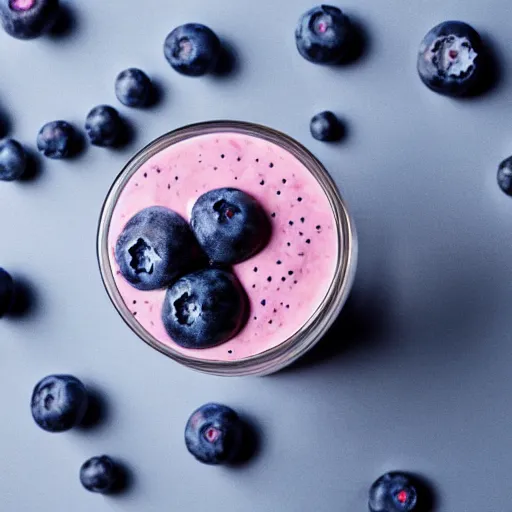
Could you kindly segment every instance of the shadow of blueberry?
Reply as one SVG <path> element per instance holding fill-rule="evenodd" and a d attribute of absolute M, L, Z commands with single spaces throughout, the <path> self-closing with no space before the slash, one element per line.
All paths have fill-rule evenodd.
<path fill-rule="evenodd" d="M 54 25 L 50 31 L 48 35 L 52 38 L 58 39 L 69 36 L 73 32 L 75 31 L 77 24 L 76 10 L 74 6 L 72 8 L 71 3 L 67 2 L 61 4 L 58 17 Z"/>
<path fill-rule="evenodd" d="M 159 106 L 164 101 L 165 97 L 165 92 L 166 90 L 163 85 L 161 81 L 152 77 L 151 82 L 152 86 L 150 95 L 146 104 L 144 107 L 150 109 L 154 107 Z"/>
<path fill-rule="evenodd" d="M 229 40 L 222 39 L 221 53 L 216 68 L 213 73 L 214 76 L 221 78 L 234 75 L 240 71 L 240 61 L 238 53 L 235 47 L 231 44 Z"/>
<path fill-rule="evenodd" d="M 115 465 L 115 483 L 107 495 L 113 496 L 123 494 L 129 491 L 133 488 L 134 484 L 134 472 L 125 462 L 118 459 L 114 459 Z"/>
<path fill-rule="evenodd" d="M 10 132 L 11 134 L 12 128 L 12 122 L 6 111 L 0 110 L 0 138 L 2 138 L 7 137 Z"/>
<path fill-rule="evenodd" d="M 25 151 L 27 160 L 26 169 L 22 176 L 20 177 L 19 182 L 31 182 L 36 180 L 40 176 L 41 172 L 41 162 L 38 154 L 31 147 L 24 146 Z"/>
<path fill-rule="evenodd" d="M 418 505 L 416 506 L 415 511 L 420 512 L 433 512 L 437 510 L 439 505 L 438 498 L 430 481 L 422 476 L 412 473 L 407 473 L 416 489 L 418 498 L 417 501 Z"/>
<path fill-rule="evenodd" d="M 136 137 L 136 132 L 134 127 L 132 123 L 128 121 L 124 116 L 120 116 L 121 124 L 121 128 L 115 144 L 113 144 L 111 148 L 115 150 L 120 150 L 133 143 Z"/>
<path fill-rule="evenodd" d="M 243 435 L 242 448 L 238 456 L 230 465 L 232 467 L 237 467 L 244 466 L 255 460 L 259 456 L 261 449 L 261 434 L 260 436 L 261 429 L 259 428 L 255 419 L 246 415 L 239 415 L 243 426 Z"/>
<path fill-rule="evenodd" d="M 80 429 L 88 430 L 92 429 L 105 422 L 108 416 L 108 409 L 106 401 L 103 394 L 93 387 L 87 385 L 88 401 L 88 407 L 85 415 L 79 426 Z"/>
<path fill-rule="evenodd" d="M 7 316 L 12 318 L 27 317 L 35 313 L 37 305 L 37 293 L 33 284 L 22 276 L 16 275 L 13 276 L 14 284 L 14 293 L 13 302 Z"/>
<path fill-rule="evenodd" d="M 359 19 L 350 14 L 350 18 L 352 30 L 352 40 L 350 49 L 341 61 L 338 62 L 337 66 L 345 66 L 353 64 L 367 56 L 370 50 L 371 42 L 369 34 L 365 27 Z"/>

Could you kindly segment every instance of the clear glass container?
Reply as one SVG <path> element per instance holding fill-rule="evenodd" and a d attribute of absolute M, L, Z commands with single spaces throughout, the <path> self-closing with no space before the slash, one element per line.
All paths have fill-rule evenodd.
<path fill-rule="evenodd" d="M 357 240 L 353 222 L 334 182 L 321 163 L 299 143 L 282 133 L 260 125 L 234 121 L 213 121 L 186 126 L 162 136 L 148 145 L 132 158 L 117 177 L 106 198 L 100 217 L 97 240 L 97 251 L 101 275 L 108 294 L 118 312 L 131 329 L 147 344 L 176 361 L 192 369 L 206 373 L 224 376 L 264 375 L 273 373 L 293 363 L 319 342 L 339 314 L 348 296 L 354 277 L 357 259 Z M 259 138 L 277 145 L 298 159 L 310 172 L 320 185 L 329 201 L 336 224 L 338 245 L 337 264 L 333 280 L 325 296 L 312 315 L 297 332 L 276 347 L 247 358 L 231 361 L 219 361 L 205 360 L 180 353 L 147 332 L 137 320 L 126 305 L 116 285 L 112 271 L 108 246 L 108 233 L 115 205 L 124 187 L 136 171 L 149 159 L 167 147 L 193 137 L 225 132 L 242 134 Z"/>

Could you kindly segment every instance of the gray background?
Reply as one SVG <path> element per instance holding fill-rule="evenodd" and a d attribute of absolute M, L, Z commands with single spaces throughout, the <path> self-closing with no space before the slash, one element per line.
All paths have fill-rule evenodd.
<path fill-rule="evenodd" d="M 90 0 L 70 5 L 75 25 L 67 34 L 24 43 L 0 34 L 0 110 L 5 113 L 7 133 L 32 147 L 39 127 L 48 120 L 63 118 L 81 125 L 88 110 L 99 102 L 118 106 L 113 91 L 114 76 L 125 67 L 139 66 L 163 87 L 161 104 L 149 110 L 120 109 L 135 129 L 133 144 L 117 152 L 88 147 L 82 157 L 69 162 L 41 161 L 37 180 L 0 186 L 1 264 L 33 293 L 32 307 L 22 316 L 0 322 L 0 388 L 2 392 L 2 420 L 0 424 L 0 509 L 21 512 L 60 510 L 87 511 L 302 511 L 365 510 L 367 487 L 383 471 L 400 468 L 421 473 L 436 484 L 440 510 L 454 512 L 510 511 L 512 458 L 512 403 L 510 309 L 512 302 L 512 201 L 497 188 L 495 174 L 498 163 L 512 152 L 512 31 L 512 3 L 508 0 L 348 0 L 342 7 L 365 26 L 369 40 L 366 55 L 348 67 L 322 68 L 302 60 L 294 48 L 293 32 L 298 15 L 312 5 L 311 0 L 177 0 Z M 353 212 L 360 236 L 360 264 L 352 297 L 336 328 L 314 354 L 295 367 L 271 377 L 230 380 L 193 373 L 147 347 L 129 331 L 110 304 L 99 277 L 95 254 L 96 223 L 103 199 L 116 174 L 134 152 L 164 132 L 188 123 L 219 118 L 233 118 L 266 124 L 295 136 L 320 157 L 339 185 Z M 433 94 L 420 83 L 415 70 L 416 49 L 425 32 L 436 23 L 452 18 L 467 20 L 489 38 L 500 63 L 501 81 L 487 95 L 470 100 L 452 100 Z M 251 464 L 236 470 L 201 466 L 186 453 L 181 432 L 193 408 L 209 400 L 223 401 L 253 418 L 262 433 L 261 451 Z M 35 427 L 29 412 L 29 397 L 36 380 L 53 371 L 74 373 L 105 397 L 104 418 L 95 428 L 51 436 Z M 193 79 L 179 76 L 167 66 L 162 54 L 162 39 L 179 23 L 198 20 L 212 26 L 238 53 L 238 65 L 230 76 Z M 126 494 L 110 498 L 89 494 L 80 487 L 77 469 L 87 457 L 104 453 L 121 458 L 133 469 L 133 485 Z M 326 107 L 347 120 L 349 135 L 341 145 L 323 145 L 308 134 L 309 116 Z"/>

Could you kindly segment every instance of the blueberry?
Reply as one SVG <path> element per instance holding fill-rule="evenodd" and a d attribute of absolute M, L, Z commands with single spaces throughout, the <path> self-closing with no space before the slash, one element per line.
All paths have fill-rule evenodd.
<path fill-rule="evenodd" d="M 91 143 L 97 146 L 113 146 L 119 139 L 122 128 L 122 122 L 118 113 L 113 107 L 102 105 L 92 109 L 87 116 L 85 125 L 85 129 Z"/>
<path fill-rule="evenodd" d="M 37 138 L 37 146 L 39 151 L 49 158 L 56 159 L 68 158 L 74 154 L 77 148 L 77 134 L 72 125 L 65 121 L 54 121 L 46 124 L 41 128 Z"/>
<path fill-rule="evenodd" d="M 178 280 L 167 292 L 162 311 L 162 320 L 169 335 L 177 344 L 185 348 L 196 349 L 202 349 L 212 347 L 226 342 L 239 332 L 247 317 L 248 308 L 246 295 L 239 281 L 230 273 L 216 268 L 212 268 L 187 275 Z"/>
<path fill-rule="evenodd" d="M 512 196 L 512 156 L 502 161 L 500 165 L 499 165 L 497 178 L 498 184 L 503 191 L 508 195 Z"/>
<path fill-rule="evenodd" d="M 9 273 L 0 267 L 0 319 L 10 310 L 14 300 L 14 285 L 13 280 Z"/>
<path fill-rule="evenodd" d="M 49 432 L 62 432 L 70 429 L 79 424 L 83 419 L 87 409 L 88 403 L 88 396 L 85 388 L 81 381 L 75 377 L 68 375 L 50 375 L 41 380 L 34 389 L 31 401 L 31 409 L 33 418 L 38 425 L 43 429 Z"/>
<path fill-rule="evenodd" d="M 418 498 L 418 490 L 415 483 L 409 475 L 398 472 L 391 472 L 382 476 L 374 482 L 369 491 L 369 508 L 371 512 L 410 512 L 419 510 L 421 504 Z"/>
<path fill-rule="evenodd" d="M 242 450 L 244 435 L 244 425 L 235 411 L 227 406 L 214 403 L 209 403 L 196 410 L 188 420 L 185 430 L 185 439 L 186 447 L 193 456 L 202 463 L 214 465 L 231 463 L 236 461 Z"/>
<path fill-rule="evenodd" d="M 135 68 L 130 68 L 123 71 L 117 76 L 115 86 L 115 92 L 119 101 L 126 106 L 133 107 L 144 107 L 149 101 L 152 90 L 152 84 L 150 79 L 142 70 Z"/>
<path fill-rule="evenodd" d="M 311 120 L 310 127 L 311 134 L 314 138 L 320 141 L 330 142 L 339 140 L 342 136 L 343 132 L 343 128 L 341 123 L 337 117 L 331 111 L 325 111 L 315 115 Z"/>
<path fill-rule="evenodd" d="M 419 75 L 424 84 L 432 90 L 439 93 L 452 96 L 462 96 L 472 92 L 479 86 L 483 78 L 483 69 L 485 60 L 482 41 L 476 30 L 466 23 L 458 21 L 448 21 L 440 24 L 429 31 L 421 43 L 418 56 L 417 67 Z"/>
<path fill-rule="evenodd" d="M 209 28 L 201 24 L 195 23 L 189 23 L 178 27 L 171 32 L 167 37 L 164 44 L 164 53 L 167 60 L 172 67 L 179 73 L 190 76 L 200 76 L 215 70 L 221 53 L 221 44 L 219 39 L 215 33 Z"/>
<path fill-rule="evenodd" d="M 200 257 L 200 251 L 187 222 L 178 213 L 163 207 L 149 207 L 139 212 L 130 219 L 118 239 L 115 250 L 115 257 L 124 278 L 134 287 L 141 290 L 153 290 L 166 287 L 171 284 L 174 280 L 192 269 Z"/>
<path fill-rule="evenodd" d="M 44 33 L 50 30 L 56 21 L 59 14 L 59 0 L 0 0 L 0 17 L 4 30 L 13 37 L 20 39 L 31 39 L 39 37 Z"/>
<path fill-rule="evenodd" d="M 349 18 L 337 7 L 326 5 L 321 5 L 311 9 L 302 15 L 298 23 L 295 33 L 296 44 L 299 52 L 305 59 L 314 63 L 325 64 L 334 64 L 339 62 L 351 53 L 353 41 L 353 32 Z"/>
<path fill-rule="evenodd" d="M 264 247 L 268 241 L 270 233 L 270 223 L 266 214 L 261 205 L 251 196 L 240 190 L 232 188 L 222 188 L 210 191 L 199 197 L 192 209 L 191 225 L 196 237 L 204 250 L 212 261 L 222 263 L 238 263 L 251 257 Z"/>
<path fill-rule="evenodd" d="M 1 141 L 0 142 L 0 181 L 13 181 L 18 179 L 22 176 L 26 169 L 27 159 L 25 151 L 20 143 L 12 139 L 6 139 Z"/>
<path fill-rule="evenodd" d="M 80 481 L 84 488 L 92 492 L 105 494 L 109 492 L 117 482 L 117 470 L 116 465 L 110 457 L 104 455 L 102 456 L 94 457 L 86 461 L 80 468 Z"/>

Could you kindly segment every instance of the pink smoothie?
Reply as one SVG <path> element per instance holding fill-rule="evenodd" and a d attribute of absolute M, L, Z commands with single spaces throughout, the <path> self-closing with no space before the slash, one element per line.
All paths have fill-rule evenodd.
<path fill-rule="evenodd" d="M 162 343 L 181 353 L 206 360 L 228 361 L 238 360 L 259 354 L 281 344 L 299 330 L 308 321 L 324 298 L 333 280 L 338 256 L 338 235 L 332 208 L 323 190 L 311 173 L 297 158 L 277 145 L 254 136 L 225 132 L 197 136 L 175 144 L 155 155 L 136 171 L 122 191 L 114 209 L 108 235 L 110 262 L 116 284 L 125 303 L 142 327 Z M 251 313 L 248 322 L 238 335 L 226 343 L 216 347 L 202 350 L 185 349 L 174 343 L 164 328 L 160 315 L 166 290 L 150 291 L 139 291 L 128 284 L 120 274 L 114 255 L 115 242 L 127 221 L 143 208 L 156 205 L 170 208 L 189 220 L 192 206 L 197 198 L 207 191 L 222 187 L 235 187 L 247 192 L 261 202 L 272 222 L 272 237 L 266 248 L 254 257 L 234 267 L 234 271 L 245 288 L 250 301 Z"/>

